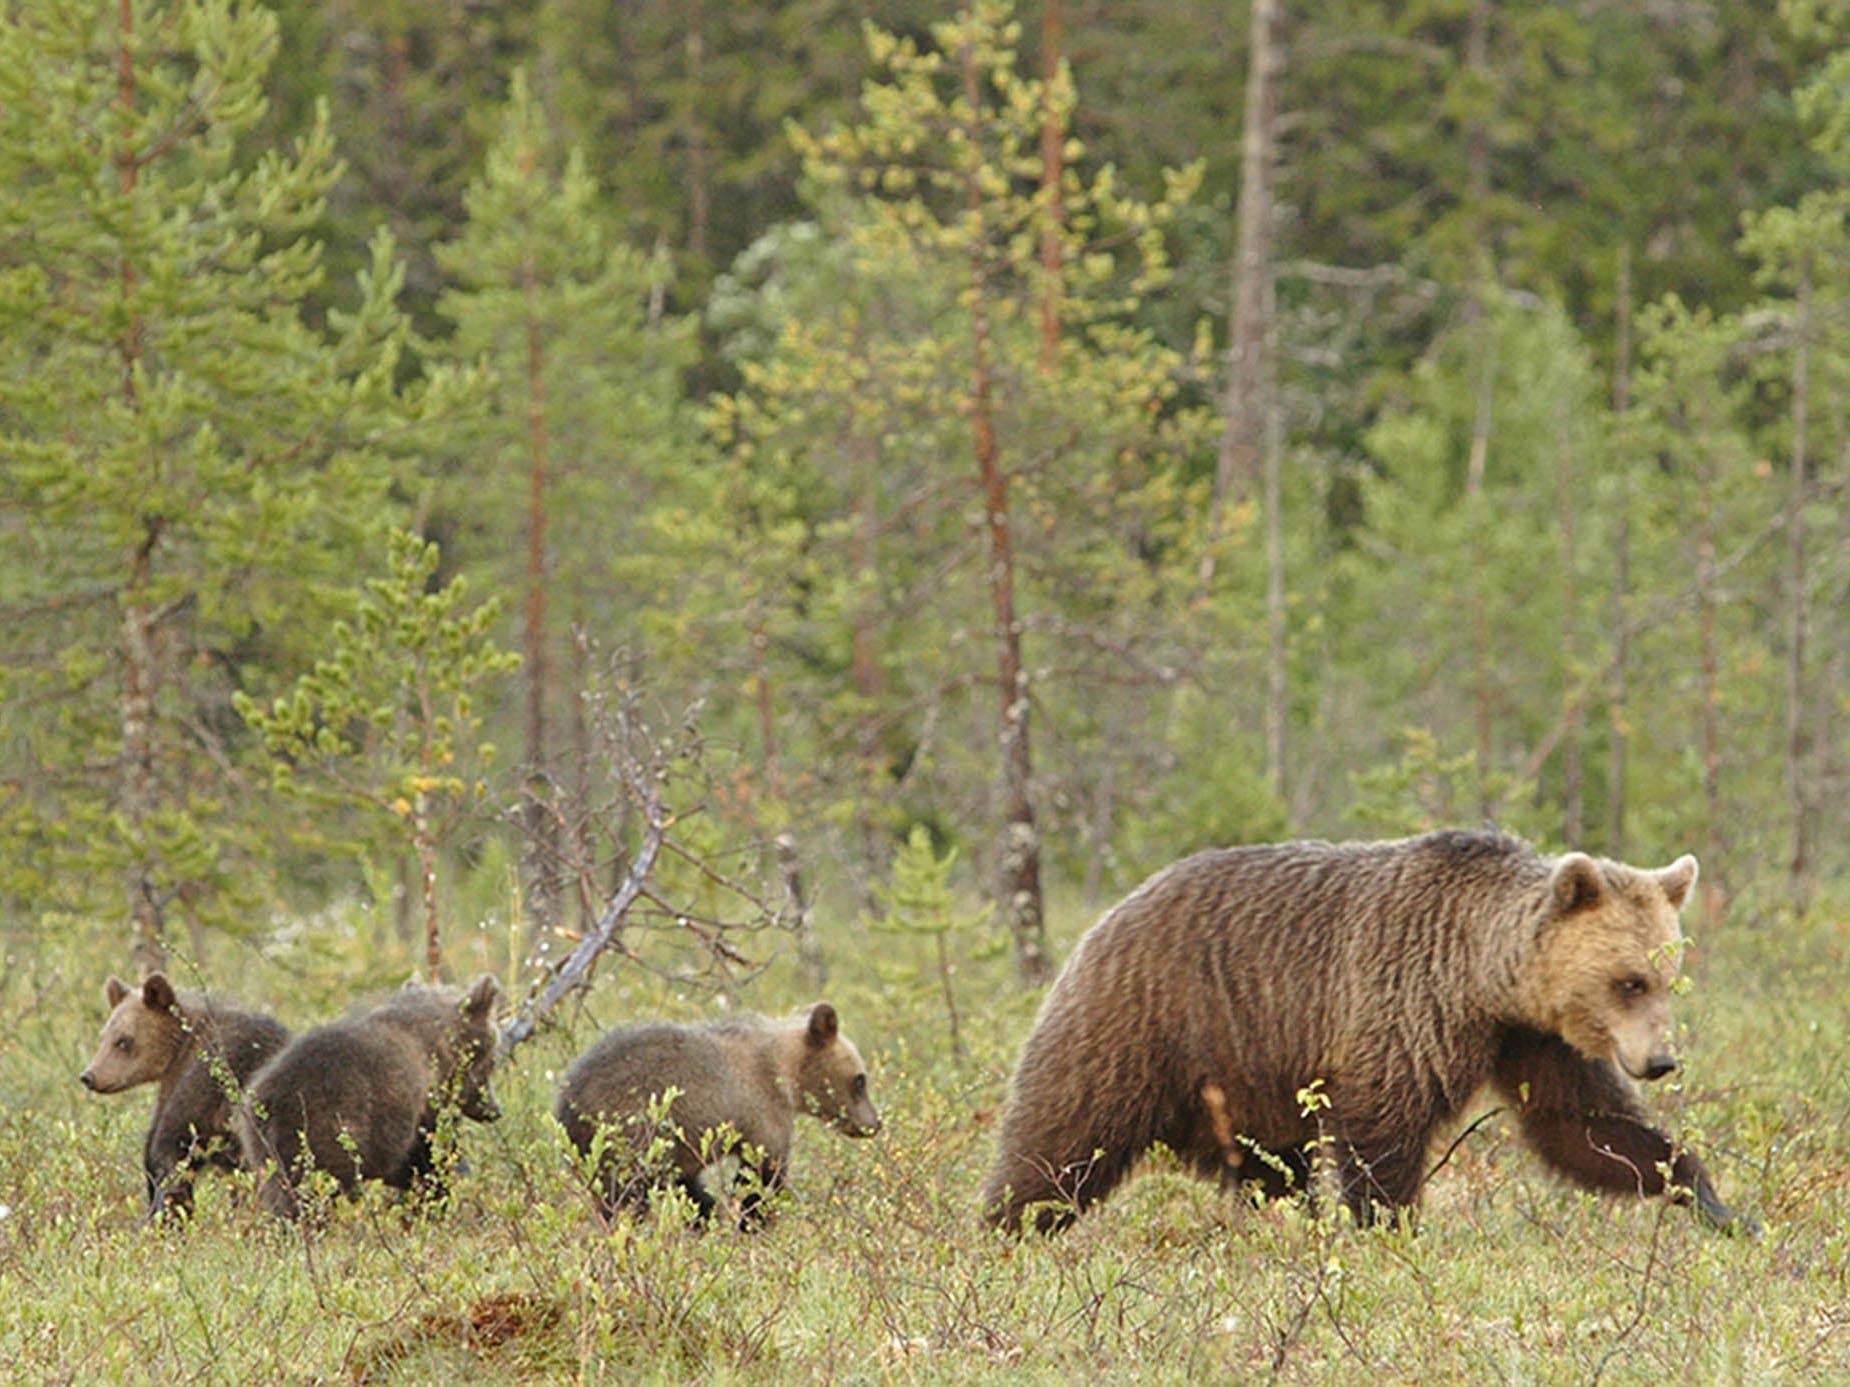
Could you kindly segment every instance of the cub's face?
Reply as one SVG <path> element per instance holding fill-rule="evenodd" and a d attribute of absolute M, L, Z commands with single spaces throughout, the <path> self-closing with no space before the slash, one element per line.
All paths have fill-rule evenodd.
<path fill-rule="evenodd" d="M 1554 870 L 1540 941 L 1540 1004 L 1544 1023 L 1587 1056 L 1614 1061 L 1633 1079 L 1660 1079 L 1678 1067 L 1671 1046 L 1670 990 L 1679 972 L 1683 943 L 1677 914 L 1696 879 L 1696 859 L 1688 856 L 1653 872 L 1575 854 L 1564 856 Z"/>
<path fill-rule="evenodd" d="M 176 997 L 164 974 L 151 974 L 140 987 L 133 988 L 112 975 L 105 984 L 105 998 L 111 1010 L 102 1031 L 96 1055 L 78 1078 L 87 1088 L 98 1093 L 115 1093 L 162 1078 L 185 1041 L 186 1034 L 177 1013 Z"/>
<path fill-rule="evenodd" d="M 881 1130 L 881 1119 L 869 1096 L 866 1067 L 858 1050 L 840 1031 L 835 1008 L 827 1003 L 818 1003 L 809 1011 L 799 1083 L 807 1110 L 849 1136 L 870 1138 Z"/>
<path fill-rule="evenodd" d="M 493 1027 L 495 1004 L 499 994 L 498 983 L 492 975 L 482 974 L 471 986 L 460 1007 L 461 1023 L 457 1041 L 456 1060 L 458 1068 L 456 1092 L 458 1109 L 464 1116 L 476 1121 L 491 1122 L 499 1119 L 500 1109 L 490 1085 L 497 1057 L 497 1045 Z"/>

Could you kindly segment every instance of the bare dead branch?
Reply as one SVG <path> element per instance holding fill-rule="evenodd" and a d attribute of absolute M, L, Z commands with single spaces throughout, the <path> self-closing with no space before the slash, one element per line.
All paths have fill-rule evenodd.
<path fill-rule="evenodd" d="M 620 885 L 608 900 L 591 929 L 562 961 L 553 967 L 543 983 L 501 1032 L 503 1054 L 509 1054 L 532 1033 L 568 993 L 585 985 L 599 955 L 619 936 L 632 905 L 645 891 L 667 831 L 667 817 L 656 780 L 643 774 L 632 760 L 623 767 L 624 777 L 641 801 L 644 825 L 641 842 Z"/>

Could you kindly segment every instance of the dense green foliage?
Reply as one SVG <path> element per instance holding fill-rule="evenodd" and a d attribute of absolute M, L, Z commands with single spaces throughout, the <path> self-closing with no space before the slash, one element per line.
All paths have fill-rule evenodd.
<path fill-rule="evenodd" d="M 8 961 L 0 1051 L 0 1355 L 45 1377 L 344 1374 L 366 1346 L 502 1289 L 534 1297 L 538 1367 L 864 1377 L 1346 1370 L 1426 1379 L 1611 1375 L 1828 1377 L 1846 1366 L 1844 968 L 1850 849 L 1850 9 L 1841 0 L 1628 4 L 1589 0 L 1383 0 L 1281 8 L 1264 381 L 1278 489 L 1219 482 L 1250 38 L 1243 6 L 922 1 L 35 0 L 0 5 L 0 934 Z M 1702 858 L 1689 1125 L 1774 1234 L 1750 1251 L 1709 1245 L 1657 1210 L 1589 1211 L 1493 1150 L 1465 1147 L 1428 1239 L 1332 1245 L 1327 1227 L 1191 1199 L 1162 1181 L 1060 1247 L 1001 1255 L 968 1226 L 987 1113 L 1033 1006 L 999 961 L 1047 920 L 1056 962 L 1091 912 L 1162 864 L 1208 843 L 1410 832 L 1489 819 L 1536 840 L 1660 865 L 1687 849 Z M 131 1224 L 130 1104 L 100 1119 L 67 1093 L 102 974 L 156 961 L 313 1021 L 411 968 L 410 902 L 424 895 L 424 966 L 497 971 L 514 997 L 595 915 L 644 842 L 651 785 L 673 832 L 590 997 L 594 1016 L 796 1000 L 789 971 L 833 979 L 892 1096 L 894 1131 L 876 1155 L 810 1142 L 792 1218 L 767 1239 L 592 1238 L 540 1114 L 567 1037 L 534 1040 L 457 1211 L 427 1223 L 368 1208 L 319 1244 L 262 1233 L 227 1199 L 210 1206 L 156 1324 L 135 1301 L 147 1257 Z M 262 1286 L 242 1338 L 215 1287 Z"/>
<path fill-rule="evenodd" d="M 962 29 L 931 5 L 894 2 L 864 34 L 842 6 L 496 6 L 455 29 L 450 8 L 411 0 L 385 7 L 141 2 L 121 17 L 39 5 L 8 19 L 4 231 L 7 659 L 0 888 L 25 920 L 121 911 L 145 934 L 233 923 L 261 900 L 307 906 L 369 884 L 310 866 L 274 834 L 291 816 L 249 813 L 270 777 L 229 695 L 268 696 L 305 672 L 390 521 L 442 542 L 446 567 L 498 596 L 524 672 L 481 708 L 508 755 L 489 807 L 527 806 L 489 862 L 518 858 L 545 919 L 561 878 L 593 876 L 621 834 L 559 836 L 582 813 L 592 746 L 583 709 L 612 653 L 736 758 L 711 810 L 723 836 L 765 842 L 785 831 L 837 901 L 866 901 L 910 823 L 957 847 L 975 890 L 1031 839 L 1049 885 L 1098 899 L 1199 843 L 1491 817 L 1537 836 L 1655 861 L 1693 847 L 1728 896 L 1810 890 L 1847 869 L 1840 838 L 1818 831 L 1850 783 L 1840 314 L 1844 237 L 1837 9 L 1807 4 L 1771 30 L 1731 4 L 1685 13 L 1574 5 L 1387 5 L 1285 19 L 1274 336 L 1282 449 L 1282 765 L 1261 767 L 1266 657 L 1261 498 L 1234 496 L 1224 527 L 1206 529 L 1236 179 L 1243 30 L 1155 5 L 1066 15 L 1065 68 L 1041 82 L 1024 17 L 978 5 Z M 1410 736 L 1461 765 L 1454 794 L 1379 802 Z M 1058 204 L 1041 185 L 1040 125 L 1065 128 Z M 998 591 L 997 496 L 1013 567 Z"/>

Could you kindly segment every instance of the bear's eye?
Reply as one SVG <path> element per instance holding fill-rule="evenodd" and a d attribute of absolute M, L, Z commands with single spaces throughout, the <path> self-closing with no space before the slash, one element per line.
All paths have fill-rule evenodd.
<path fill-rule="evenodd" d="M 857 1097 L 865 1095 L 867 1088 L 867 1082 L 865 1074 L 857 1075 L 853 1081 L 852 1088 L 853 1095 Z"/>
<path fill-rule="evenodd" d="M 1619 980 L 1615 985 L 1620 996 L 1629 1000 L 1641 997 L 1649 991 L 1649 981 L 1641 975 L 1632 975 Z"/>
<path fill-rule="evenodd" d="M 115 1044 L 115 1048 L 125 1053 L 130 1051 L 133 1047 L 132 1038 L 127 1036 L 117 1037 Z"/>

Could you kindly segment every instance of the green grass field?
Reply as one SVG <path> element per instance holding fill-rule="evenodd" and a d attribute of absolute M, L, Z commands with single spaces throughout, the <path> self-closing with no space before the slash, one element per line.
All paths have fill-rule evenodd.
<path fill-rule="evenodd" d="M 595 1221 L 548 1115 L 553 1079 L 602 1026 L 641 1015 L 702 1016 L 713 1000 L 609 965 L 581 1015 L 523 1047 L 498 1080 L 504 1120 L 462 1131 L 463 1172 L 448 1207 L 416 1211 L 373 1197 L 343 1207 L 318 1231 L 281 1227 L 260 1214 L 237 1179 L 206 1179 L 193 1225 L 173 1232 L 143 1223 L 140 1150 L 153 1090 L 96 1098 L 76 1083 L 102 1019 L 101 981 L 120 961 L 109 940 L 72 938 L 56 949 L 9 936 L 0 1018 L 0 1377 L 24 1382 L 571 1381 L 1037 1381 L 1694 1382 L 1850 1382 L 1850 923 L 1841 907 L 1799 923 L 1739 920 L 1694 955 L 1682 1088 L 1654 1091 L 1655 1110 L 1706 1154 L 1725 1198 L 1765 1221 L 1758 1241 L 1715 1236 L 1683 1208 L 1584 1197 L 1553 1182 L 1494 1118 L 1463 1142 L 1429 1188 L 1419 1231 L 1360 1232 L 1289 1205 L 1252 1210 L 1156 1163 L 1064 1237 L 1012 1245 L 979 1230 L 973 1211 L 1009 1066 L 1034 1011 L 996 962 L 965 963 L 957 982 L 967 1060 L 954 1062 L 937 985 L 882 938 L 880 971 L 857 965 L 855 941 L 837 936 L 831 996 L 865 1053 L 887 1130 L 874 1142 L 850 1142 L 811 1122 L 800 1126 L 790 1194 L 765 1232 L 685 1232 L 669 1212 L 605 1233 Z M 409 970 L 338 918 L 315 927 L 343 944 L 318 951 L 220 949 L 212 981 L 305 1027 Z M 484 931 L 455 953 L 456 970 L 506 966 L 507 941 Z M 769 1012 L 806 999 L 780 964 L 745 999 Z M 1056 921 L 1063 948 L 1089 921 L 1077 910 Z"/>

